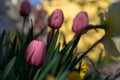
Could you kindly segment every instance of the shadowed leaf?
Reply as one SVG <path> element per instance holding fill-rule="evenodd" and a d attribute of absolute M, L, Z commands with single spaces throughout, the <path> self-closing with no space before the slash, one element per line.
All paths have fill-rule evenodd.
<path fill-rule="evenodd" d="M 2 45 L 5 37 L 6 31 L 3 31 L 3 32 L 0 37 L 0 50 L 2 47 Z"/>
<path fill-rule="evenodd" d="M 1 80 L 6 80 L 6 78 L 9 73 L 14 65 L 14 64 L 16 60 L 16 56 L 12 58 L 5 68 L 2 74 L 2 76 Z"/>

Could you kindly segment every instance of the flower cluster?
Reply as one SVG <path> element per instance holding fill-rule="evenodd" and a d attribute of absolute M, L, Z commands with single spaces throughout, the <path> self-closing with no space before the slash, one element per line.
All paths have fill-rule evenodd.
<path fill-rule="evenodd" d="M 45 46 L 43 42 L 42 41 L 38 41 L 34 40 L 28 45 L 28 49 L 27 47 L 26 52 L 25 58 L 27 63 L 31 64 L 32 66 L 35 65 L 33 66 L 38 66 L 42 65 L 43 62 L 45 57 L 45 52 L 46 52 L 44 48 L 45 48 Z M 48 33 L 48 37 L 47 41 L 49 45 L 53 37 L 54 33 L 54 29 L 59 29 L 62 25 L 64 21 L 64 17 L 63 13 L 61 9 L 56 9 L 49 17 L 49 24 L 48 24 L 51 29 L 52 27 L 52 30 Z M 74 17 L 72 29 L 73 31 L 74 32 L 78 34 L 84 30 L 82 29 L 85 29 L 89 22 L 87 12 L 83 11 L 79 12 L 75 18 Z"/>
<path fill-rule="evenodd" d="M 114 56 L 120 56 L 120 55 L 111 39 L 109 38 L 111 38 L 109 34 L 106 30 L 106 26 L 107 28 L 108 26 L 104 20 L 104 18 L 100 25 L 89 25 L 89 17 L 86 11 L 81 11 L 77 14 L 73 20 L 73 23 L 71 27 L 71 31 L 75 33 L 72 39 L 68 41 L 66 41 L 65 35 L 60 29 L 62 26 L 64 22 L 64 14 L 62 10 L 60 9 L 55 9 L 48 18 L 45 18 L 47 24 L 48 21 L 48 24 L 41 30 L 40 30 L 38 34 L 34 34 L 34 30 L 35 28 L 31 19 L 31 27 L 29 30 L 28 34 L 24 35 L 24 33 L 22 34 L 16 31 L 16 32 L 13 39 L 13 34 L 11 35 L 10 36 L 9 32 L 3 31 L 0 36 L 0 80 L 93 80 L 97 78 L 99 78 L 99 80 L 115 80 L 118 76 L 117 72 L 114 76 L 110 75 L 106 75 L 102 74 L 105 73 L 99 70 L 99 66 L 101 61 L 103 48 L 100 52 L 97 63 L 96 65 L 87 55 L 95 47 L 99 42 L 103 43 L 104 46 L 106 51 L 110 51 L 107 53 L 114 53 L 113 57 Z M 82 35 L 86 33 L 86 32 L 91 29 L 95 29 L 89 32 L 94 31 L 95 33 L 99 33 L 100 31 L 98 30 L 103 29 L 105 29 L 103 31 L 107 32 L 104 34 L 90 46 L 86 46 L 87 49 L 84 51 L 82 51 L 83 47 L 81 49 L 77 48 L 78 45 Z M 33 1 L 27 0 L 22 0 L 19 13 L 22 18 L 23 16 L 23 32 L 24 30 L 25 24 L 25 20 L 29 17 L 31 10 L 31 6 L 34 7 L 36 6 L 38 2 L 41 3 L 40 1 L 36 0 L 31 0 Z M 49 26 L 50 30 L 46 35 L 47 41 L 48 42 L 40 40 L 37 38 L 43 33 L 47 26 Z M 109 23 L 109 19 L 106 16 L 105 21 L 106 19 Z M 78 49 L 79 49 L 81 53 L 79 55 Z M 40 21 L 39 25 L 40 24 L 44 21 Z M 34 2 L 33 4 L 31 3 L 30 5 L 30 2 Z M 87 44 L 82 43 L 85 45 Z M 110 17 L 110 15 L 107 16 Z M 93 37 L 93 32 L 92 35 Z M 88 34 L 87 36 L 88 39 Z M 92 64 L 87 64 L 90 63 Z"/>

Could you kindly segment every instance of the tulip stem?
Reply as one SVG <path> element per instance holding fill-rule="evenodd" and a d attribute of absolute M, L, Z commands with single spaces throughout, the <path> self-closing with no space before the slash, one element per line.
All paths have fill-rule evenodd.
<path fill-rule="evenodd" d="M 31 68 L 29 74 L 29 80 L 31 79 L 32 73 L 33 72 L 33 68 Z"/>
<path fill-rule="evenodd" d="M 86 56 L 88 52 L 92 49 L 102 40 L 104 36 L 102 38 L 96 42 L 85 52 L 80 56 L 75 58 L 77 59 L 73 62 L 72 63 L 71 67 L 70 68 L 71 71 L 77 63 L 78 62 L 84 57 L 85 57 L 85 54 Z"/>
<path fill-rule="evenodd" d="M 22 34 L 24 37 L 24 33 L 25 23 L 26 17 L 24 17 L 23 20 L 23 25 L 22 30 Z"/>

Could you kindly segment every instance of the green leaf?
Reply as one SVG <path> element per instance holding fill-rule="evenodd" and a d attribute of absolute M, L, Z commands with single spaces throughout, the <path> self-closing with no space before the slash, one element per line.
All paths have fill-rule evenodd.
<path fill-rule="evenodd" d="M 58 37 L 59 33 L 59 29 L 54 36 L 50 44 L 49 48 L 47 52 L 47 54 L 49 57 L 48 58 L 46 57 L 48 61 L 51 60 L 54 54 L 53 51 L 54 53 L 54 48 L 55 48 Z"/>
<path fill-rule="evenodd" d="M 67 55 L 66 62 L 62 65 L 62 67 L 60 71 L 57 76 L 58 76 L 62 74 L 62 72 L 67 68 L 68 65 L 69 65 L 72 59 L 73 56 L 73 54 L 72 54 L 76 46 L 77 46 L 78 43 L 81 36 L 81 34 L 78 35 L 75 35 L 75 38 L 73 38 L 74 39 L 67 44 L 67 46 L 65 46 L 65 49 L 62 50 L 61 53 L 67 53 L 68 55 Z M 70 49 L 69 52 L 68 49 Z M 70 49 L 70 47 L 72 48 Z M 72 47 L 71 46 L 72 46 Z M 67 51 L 68 51 L 68 52 Z"/>
<path fill-rule="evenodd" d="M 92 67 L 96 73 L 96 75 L 98 75 L 101 79 L 101 80 L 105 79 L 105 75 L 104 75 L 98 70 L 98 66 L 88 57 L 85 58 L 89 60 L 87 61 L 90 61 L 92 65 Z"/>
<path fill-rule="evenodd" d="M 17 56 L 18 56 L 17 60 L 16 60 L 16 69 L 18 74 L 21 74 L 23 71 L 25 71 L 21 76 L 25 76 L 24 74 L 25 74 L 25 72 L 27 73 L 26 71 L 28 71 L 29 70 L 29 67 L 26 66 L 25 62 L 24 62 L 24 54 L 25 54 L 25 51 L 29 43 L 33 40 L 33 25 L 32 25 L 32 21 L 31 21 L 31 28 L 29 29 L 29 32 L 28 35 L 26 36 L 26 38 L 24 38 L 24 36 L 23 37 L 24 38 L 24 42 L 23 43 L 21 43 L 19 52 Z M 23 77 L 20 77 L 23 78 Z M 25 70 L 27 70 L 25 71 Z"/>
<path fill-rule="evenodd" d="M 0 50 L 2 47 L 2 45 L 5 37 L 6 31 L 3 31 L 0 37 Z"/>
<path fill-rule="evenodd" d="M 61 63 L 62 60 L 64 56 L 68 53 L 70 53 L 70 51 L 69 51 L 74 42 L 72 41 L 71 41 L 62 49 L 61 54 L 61 58 L 57 60 L 59 60 L 59 61 L 57 65 L 57 67 L 55 71 L 56 71 L 55 74 L 55 76 L 57 76 L 61 75 L 68 66 L 70 62 L 68 64 L 68 60 L 66 59 L 65 58 L 65 62 Z M 71 59 L 72 59 L 72 58 L 71 57 Z"/>
<path fill-rule="evenodd" d="M 57 31 L 53 37 L 53 38 L 47 51 L 47 52 L 44 64 L 43 65 L 42 69 L 43 71 L 45 67 L 46 69 L 46 67 L 53 57 L 54 53 L 54 51 L 58 37 L 59 33 L 59 30 L 57 30 Z"/>
<path fill-rule="evenodd" d="M 84 78 L 84 80 L 94 80 L 95 76 L 95 74 L 92 70 L 92 72 L 87 73 Z"/>
<path fill-rule="evenodd" d="M 77 45 L 80 39 L 81 35 L 82 34 L 77 34 L 79 35 L 75 35 L 74 43 L 72 47 L 70 53 L 71 51 L 71 54 Z"/>
<path fill-rule="evenodd" d="M 66 80 L 67 77 L 69 73 L 69 69 L 66 69 L 61 76 L 56 79 L 57 80 Z"/>
<path fill-rule="evenodd" d="M 8 61 L 10 59 L 14 56 L 15 56 L 16 49 L 17 41 L 17 36 L 15 36 L 13 41 L 11 45 L 11 49 L 10 52 L 7 57 L 8 57 Z"/>
<path fill-rule="evenodd" d="M 88 52 L 92 49 L 102 40 L 104 36 L 103 37 L 93 44 L 89 49 L 79 56 L 78 56 L 76 61 L 72 63 L 74 64 L 71 65 L 71 69 L 73 69 L 76 64 L 87 55 Z"/>
<path fill-rule="evenodd" d="M 21 44 L 22 42 L 23 44 L 24 39 L 24 35 L 23 37 L 18 31 L 16 31 L 18 38 Z"/>
<path fill-rule="evenodd" d="M 38 69 L 33 79 L 33 80 L 37 80 L 38 77 L 41 70 L 41 69 L 42 68 Z"/>
<path fill-rule="evenodd" d="M 97 62 L 98 67 L 99 66 L 101 62 L 102 56 L 102 54 L 103 50 L 101 50 L 99 54 L 99 56 Z"/>
<path fill-rule="evenodd" d="M 41 71 L 41 74 L 38 79 L 39 80 L 43 80 L 44 79 L 46 75 L 50 70 L 58 59 L 59 57 L 60 59 L 61 53 L 60 55 L 59 50 L 60 46 L 58 46 L 55 52 L 56 55 L 57 53 L 56 57 L 53 58 L 47 66 L 43 71 L 42 73 Z"/>
<path fill-rule="evenodd" d="M 33 27 L 32 25 L 31 29 L 30 29 L 25 42 L 25 48 L 33 39 Z"/>
<path fill-rule="evenodd" d="M 7 76 L 11 70 L 14 65 L 16 60 L 16 56 L 14 57 L 13 57 L 5 68 L 2 74 L 2 76 L 1 80 L 5 80 Z"/>
<path fill-rule="evenodd" d="M 65 47 L 67 43 L 66 44 L 65 35 L 62 31 L 61 33 L 63 37 L 63 43 Z"/>
<path fill-rule="evenodd" d="M 58 58 L 56 62 L 55 63 L 55 64 L 51 70 L 50 70 L 52 75 L 54 75 L 55 77 L 56 73 L 58 66 L 60 67 L 59 63 L 61 62 L 61 58 Z M 57 56 L 59 54 L 57 53 L 56 52 L 53 58 Z M 58 49 L 59 46 L 60 48 L 60 43 L 59 43 L 56 49 Z M 62 54 L 61 55 L 62 57 Z"/>
<path fill-rule="evenodd" d="M 75 39 L 73 38 L 74 39 L 73 42 L 74 42 L 70 51 L 66 59 L 67 60 L 66 63 L 69 64 L 69 62 L 70 62 L 73 55 L 73 52 L 77 45 L 80 39 L 81 35 L 82 34 L 77 34 L 79 35 L 75 35 Z"/>
<path fill-rule="evenodd" d="M 68 56 L 66 54 L 71 52 L 69 51 L 73 43 L 73 41 L 71 41 L 62 49 L 61 54 L 61 55 L 60 59 L 57 60 L 59 60 L 57 64 L 57 67 L 55 71 L 55 76 L 61 75 L 66 67 L 67 66 L 68 66 L 66 58 L 64 63 L 61 63 L 62 60 L 64 56 Z"/>
<path fill-rule="evenodd" d="M 16 80 L 17 78 L 16 77 L 16 73 L 14 68 L 16 67 L 12 68 L 10 72 L 7 77 L 7 79 L 12 80 Z"/>

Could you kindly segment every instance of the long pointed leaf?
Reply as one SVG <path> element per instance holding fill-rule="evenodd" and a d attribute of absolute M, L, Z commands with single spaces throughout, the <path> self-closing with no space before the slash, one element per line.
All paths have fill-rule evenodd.
<path fill-rule="evenodd" d="M 2 44 L 4 40 L 6 32 L 7 31 L 3 31 L 3 32 L 0 37 L 0 50 L 2 48 Z"/>
<path fill-rule="evenodd" d="M 49 72 L 53 65 L 54 65 L 58 58 L 60 58 L 61 54 L 59 52 L 60 44 L 57 48 L 55 53 L 57 54 L 56 57 L 54 57 L 44 70 L 41 74 L 39 78 L 37 79 L 39 80 L 43 80 L 45 77 L 47 73 L 48 72 Z"/>
<path fill-rule="evenodd" d="M 69 73 L 69 70 L 66 70 L 60 77 L 60 78 L 56 80 L 66 80 L 67 77 Z"/>
<path fill-rule="evenodd" d="M 2 76 L 1 80 L 5 80 L 7 76 L 11 70 L 14 65 L 14 64 L 16 60 L 16 56 L 14 57 L 13 57 L 5 68 L 2 74 Z"/>
<path fill-rule="evenodd" d="M 101 50 L 99 54 L 99 56 L 97 62 L 98 67 L 99 66 L 101 62 L 102 56 L 102 54 L 103 50 Z"/>
<path fill-rule="evenodd" d="M 38 77 L 41 70 L 41 69 L 42 68 L 38 69 L 33 79 L 33 80 L 37 80 Z"/>
<path fill-rule="evenodd" d="M 62 54 L 60 59 L 59 59 L 58 63 L 55 74 L 58 76 L 59 75 L 61 75 L 66 67 L 66 65 L 67 65 L 69 64 L 65 64 L 68 62 L 62 63 L 61 62 L 61 61 L 65 55 L 65 54 L 70 53 L 69 49 L 70 51 L 70 48 L 74 42 L 72 41 L 70 41 L 63 49 L 61 52 L 61 54 Z"/>
<path fill-rule="evenodd" d="M 10 59 L 15 55 L 16 48 L 17 42 L 17 36 L 15 36 L 13 42 L 11 46 L 12 46 L 11 49 L 11 50 L 8 56 Z"/>
<path fill-rule="evenodd" d="M 42 69 L 43 71 L 45 67 L 46 69 L 46 66 L 52 58 L 54 54 L 54 50 L 58 37 L 59 33 L 59 29 L 55 34 L 51 42 L 48 50 L 46 56 L 45 61 L 42 67 Z"/>

